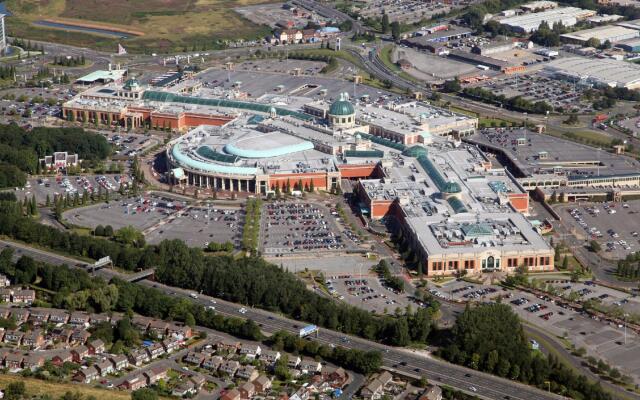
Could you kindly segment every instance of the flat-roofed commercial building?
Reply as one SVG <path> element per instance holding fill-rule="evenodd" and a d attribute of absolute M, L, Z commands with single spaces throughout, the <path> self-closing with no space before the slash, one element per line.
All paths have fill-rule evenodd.
<path fill-rule="evenodd" d="M 502 214 L 490 214 L 458 214 L 446 219 L 437 216 L 406 219 L 407 229 L 419 259 L 424 264 L 427 275 L 432 276 L 458 274 L 463 271 L 470 274 L 482 272 L 500 270 L 512 272 L 519 267 L 525 267 L 531 271 L 545 271 L 554 269 L 554 251 L 523 215 L 518 213 Z"/>
<path fill-rule="evenodd" d="M 516 32 L 525 33 L 531 33 L 537 30 L 542 22 L 546 22 L 551 27 L 557 23 L 561 23 L 565 26 L 575 26 L 577 22 L 596 15 L 595 11 L 582 9 L 574 7 L 562 7 L 540 12 L 529 13 L 512 17 L 501 19 L 499 23 Z"/>
<path fill-rule="evenodd" d="M 568 33 L 560 35 L 560 36 L 563 41 L 571 43 L 584 44 L 588 41 L 593 38 L 597 39 L 601 43 L 608 41 L 612 43 L 628 39 L 638 38 L 640 35 L 640 31 L 620 26 L 603 26 L 594 28 Z"/>
<path fill-rule="evenodd" d="M 544 67 L 543 71 L 558 79 L 562 79 L 577 82 L 582 82 L 598 86 L 621 87 L 629 89 L 636 89 L 640 88 L 640 65 L 626 62 L 609 59 L 596 59 L 577 57 L 565 57 L 551 62 Z"/>

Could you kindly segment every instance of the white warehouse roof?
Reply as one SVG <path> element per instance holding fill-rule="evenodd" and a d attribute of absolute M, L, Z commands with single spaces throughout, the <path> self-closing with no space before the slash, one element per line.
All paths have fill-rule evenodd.
<path fill-rule="evenodd" d="M 544 70 L 554 74 L 586 80 L 597 85 L 606 85 L 614 87 L 625 87 L 629 89 L 633 89 L 640 88 L 640 65 L 609 59 L 591 59 L 579 57 L 568 57 L 555 60 L 545 66 Z"/>
<path fill-rule="evenodd" d="M 508 26 L 515 30 L 523 32 L 531 32 L 536 31 L 542 22 L 546 22 L 550 27 L 556 23 L 561 22 L 566 26 L 572 26 L 576 24 L 578 20 L 584 19 L 589 17 L 595 15 L 595 11 L 582 9 L 574 7 L 563 7 L 541 12 L 529 13 L 500 20 L 500 24 Z"/>
<path fill-rule="evenodd" d="M 592 38 L 596 38 L 602 43 L 608 40 L 612 42 L 634 38 L 640 36 L 640 31 L 620 26 L 601 26 L 599 27 L 568 33 L 560 35 L 562 38 L 574 41 L 585 42 Z"/>

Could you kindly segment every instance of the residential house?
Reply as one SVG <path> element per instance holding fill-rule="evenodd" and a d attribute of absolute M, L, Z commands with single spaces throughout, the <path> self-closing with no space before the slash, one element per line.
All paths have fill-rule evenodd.
<path fill-rule="evenodd" d="M 31 309 L 31 311 L 28 320 L 32 322 L 34 326 L 35 325 L 40 325 L 47 322 L 49 318 L 49 313 L 47 310 L 37 309 Z"/>
<path fill-rule="evenodd" d="M 167 334 L 167 332 L 169 325 L 170 324 L 165 321 L 159 320 L 153 320 L 149 323 L 148 332 L 154 336 L 159 339 L 163 339 Z"/>
<path fill-rule="evenodd" d="M 126 356 L 124 355 L 113 355 L 109 357 L 109 359 L 112 364 L 115 371 L 120 371 L 129 367 L 129 362 Z"/>
<path fill-rule="evenodd" d="M 73 359 L 73 362 L 77 363 L 81 363 L 83 359 L 89 356 L 89 351 L 87 347 L 83 345 L 80 345 L 71 350 L 72 355 Z"/>
<path fill-rule="evenodd" d="M 165 350 L 161 343 L 157 342 L 156 342 L 146 348 L 146 350 L 150 356 L 151 360 L 153 360 L 159 357 L 164 354 L 165 354 Z"/>
<path fill-rule="evenodd" d="M 72 326 L 77 327 L 87 327 L 89 324 L 89 319 L 90 321 L 89 315 L 83 312 L 74 312 L 70 315 L 69 322 Z"/>
<path fill-rule="evenodd" d="M 131 321 L 132 325 L 136 328 L 142 333 L 146 333 L 148 329 L 151 322 L 151 319 L 147 317 L 139 316 L 134 316 Z"/>
<path fill-rule="evenodd" d="M 223 372 L 227 374 L 232 378 L 240 367 L 240 363 L 237 361 L 231 360 L 229 360 L 225 362 L 219 367 L 219 371 Z"/>
<path fill-rule="evenodd" d="M 303 359 L 299 365 L 299 369 L 305 374 L 314 374 L 320 372 L 322 368 L 322 364 L 319 362 L 312 359 Z"/>
<path fill-rule="evenodd" d="M 393 379 L 393 375 L 389 372 L 388 371 L 384 371 L 378 375 L 377 379 L 385 386 L 389 384 Z"/>
<path fill-rule="evenodd" d="M 418 400 L 441 400 L 443 399 L 442 392 L 441 388 L 438 386 L 430 386 L 429 388 L 425 389 L 425 391 L 419 396 Z"/>
<path fill-rule="evenodd" d="M 205 358 L 204 354 L 203 354 L 199 352 L 190 352 L 183 358 L 184 362 L 194 365 L 198 365 L 198 366 L 202 364 Z"/>
<path fill-rule="evenodd" d="M 7 319 L 8 319 L 10 315 L 11 309 L 7 307 L 0 307 L 0 318 Z"/>
<path fill-rule="evenodd" d="M 271 350 L 265 350 L 261 352 L 260 359 L 262 362 L 268 366 L 272 366 L 274 364 L 279 360 L 281 356 L 280 352 Z"/>
<path fill-rule="evenodd" d="M 240 354 L 245 356 L 250 359 L 254 359 L 259 356 L 260 356 L 261 352 L 261 348 L 259 345 L 247 344 L 243 344 L 240 349 Z"/>
<path fill-rule="evenodd" d="M 240 400 L 241 396 L 240 392 L 236 389 L 231 389 L 226 392 L 221 396 L 219 400 Z"/>
<path fill-rule="evenodd" d="M 246 382 L 239 387 L 239 391 L 241 396 L 241 399 L 249 399 L 253 397 L 255 393 L 255 386 L 250 382 Z"/>
<path fill-rule="evenodd" d="M 113 363 L 110 361 L 106 359 L 102 361 L 95 364 L 94 364 L 99 373 L 101 377 L 103 377 L 115 371 L 114 368 Z"/>
<path fill-rule="evenodd" d="M 302 386 L 288 398 L 291 400 L 308 400 L 310 396 L 310 392 L 308 388 L 309 387 L 306 387 Z"/>
<path fill-rule="evenodd" d="M 12 290 L 8 288 L 1 288 L 0 291 L 0 301 L 2 301 L 4 303 L 10 303 L 11 301 Z"/>
<path fill-rule="evenodd" d="M 105 352 L 105 346 L 104 342 L 100 339 L 96 339 L 91 341 L 87 344 L 87 346 L 90 354 L 94 355 L 96 354 L 100 354 Z"/>
<path fill-rule="evenodd" d="M 293 355 L 289 355 L 288 357 L 287 366 L 290 368 L 296 368 L 300 365 L 301 361 L 301 358 L 298 356 Z"/>
<path fill-rule="evenodd" d="M 180 341 L 176 339 L 164 339 L 161 343 L 166 353 L 169 354 L 179 349 L 180 345 Z"/>
<path fill-rule="evenodd" d="M 0 330 L 0 341 L 3 341 L 4 339 L 5 332 L 4 330 Z"/>
<path fill-rule="evenodd" d="M 135 349 L 129 353 L 129 360 L 130 364 L 136 366 L 140 366 L 150 361 L 150 357 L 148 353 L 143 349 Z"/>
<path fill-rule="evenodd" d="M 212 371 L 217 371 L 224 361 L 224 359 L 220 356 L 208 356 L 210 357 L 206 357 L 202 363 L 202 367 Z"/>
<path fill-rule="evenodd" d="M 382 396 L 383 392 L 385 386 L 392 381 L 392 376 L 389 372 L 385 371 L 370 381 L 367 385 L 360 390 L 361 397 L 374 400 L 378 399 Z"/>
<path fill-rule="evenodd" d="M 260 393 L 264 394 L 270 390 L 272 385 L 272 381 L 265 375 L 260 375 L 258 378 L 254 379 L 252 383 L 253 383 L 256 390 L 256 393 Z"/>
<path fill-rule="evenodd" d="M 77 330 L 77 329 L 72 332 L 70 339 L 70 343 L 84 345 L 90 337 L 91 335 L 88 331 L 82 330 Z"/>
<path fill-rule="evenodd" d="M 237 377 L 242 378 L 250 382 L 257 378 L 259 376 L 259 372 L 258 371 L 254 366 L 250 365 L 245 365 L 238 369 L 239 370 L 235 373 Z"/>
<path fill-rule="evenodd" d="M 95 326 L 95 325 L 106 322 L 110 322 L 110 318 L 109 315 L 105 314 L 92 314 L 87 317 L 89 317 L 87 322 L 91 325 Z"/>
<path fill-rule="evenodd" d="M 36 295 L 34 290 L 28 289 L 19 289 L 13 291 L 12 298 L 12 303 L 26 304 L 30 305 L 35 301 Z"/>
<path fill-rule="evenodd" d="M 236 353 L 241 346 L 241 343 L 237 341 L 223 340 L 221 340 L 216 343 L 216 349 L 219 351 L 227 351 L 231 353 Z"/>
<path fill-rule="evenodd" d="M 180 397 L 184 397 L 188 395 L 192 395 L 196 393 L 197 391 L 195 385 L 192 381 L 188 380 L 182 382 L 173 389 L 171 393 L 173 396 Z"/>
<path fill-rule="evenodd" d="M 167 378 L 168 373 L 168 369 L 164 367 L 154 367 L 142 373 L 147 378 L 147 385 L 154 385 L 159 381 Z"/>
<path fill-rule="evenodd" d="M 70 340 L 71 336 L 74 332 L 70 329 L 64 328 L 55 328 L 49 335 L 51 340 L 60 343 L 68 343 Z"/>
<path fill-rule="evenodd" d="M 67 312 L 60 310 L 51 310 L 49 314 L 49 322 L 55 324 L 65 324 L 67 323 L 69 319 L 69 315 Z"/>
<path fill-rule="evenodd" d="M 36 329 L 25 334 L 22 339 L 22 345 L 27 346 L 31 349 L 36 349 L 42 346 L 45 342 L 44 337 L 40 329 Z"/>
<path fill-rule="evenodd" d="M 0 287 L 7 287 L 11 285 L 11 283 L 7 276 L 3 274 L 0 274 Z"/>
<path fill-rule="evenodd" d="M 63 365 L 66 362 L 73 362 L 73 356 L 71 351 L 69 350 L 64 350 L 52 357 L 51 361 L 54 365 L 59 367 Z"/>
<path fill-rule="evenodd" d="M 23 365 L 24 357 L 21 353 L 13 352 L 6 354 L 5 361 L 5 366 L 10 370 L 15 370 L 22 369 Z"/>
<path fill-rule="evenodd" d="M 194 383 L 195 386 L 197 390 L 199 390 L 203 387 L 206 382 L 206 380 L 203 376 L 198 374 L 199 375 L 193 375 L 189 377 L 189 380 Z"/>
<path fill-rule="evenodd" d="M 332 387 L 337 388 L 342 388 L 347 382 L 349 377 L 347 373 L 344 369 L 340 367 L 336 368 L 332 367 L 325 367 L 322 371 L 323 380 L 330 383 Z"/>
<path fill-rule="evenodd" d="M 84 383 L 88 384 L 97 379 L 100 375 L 97 368 L 94 366 L 89 367 L 78 370 L 76 374 L 74 375 L 73 380 Z"/>
<path fill-rule="evenodd" d="M 120 388 L 128 390 L 133 391 L 143 388 L 147 386 L 147 379 L 141 374 L 139 374 L 134 376 L 127 379 L 119 385 Z"/>
<path fill-rule="evenodd" d="M 17 326 L 19 326 L 27 322 L 30 314 L 30 311 L 27 309 L 18 308 L 16 309 L 12 309 L 11 313 L 11 317 L 15 320 Z"/>
<path fill-rule="evenodd" d="M 31 354 L 27 356 L 26 356 L 23 361 L 23 368 L 26 369 L 33 371 L 43 366 L 45 362 L 44 356 L 36 354 Z"/>
<path fill-rule="evenodd" d="M 191 327 L 185 325 L 169 324 L 167 328 L 167 336 L 176 338 L 181 340 L 190 339 L 193 335 L 193 331 Z"/>
<path fill-rule="evenodd" d="M 4 335 L 3 342 L 8 343 L 10 343 L 16 345 L 20 345 L 25 334 L 22 332 L 18 330 L 6 330 Z"/>

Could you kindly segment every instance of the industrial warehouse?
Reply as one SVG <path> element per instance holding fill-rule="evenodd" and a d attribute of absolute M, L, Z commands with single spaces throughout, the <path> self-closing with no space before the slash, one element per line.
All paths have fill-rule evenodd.
<path fill-rule="evenodd" d="M 543 71 L 553 77 L 559 79 L 567 80 L 573 82 L 600 87 L 623 87 L 629 89 L 636 89 L 640 88 L 640 68 L 637 64 L 609 59 L 599 59 L 595 58 L 591 59 L 579 57 L 567 57 L 555 60 L 544 66 Z"/>

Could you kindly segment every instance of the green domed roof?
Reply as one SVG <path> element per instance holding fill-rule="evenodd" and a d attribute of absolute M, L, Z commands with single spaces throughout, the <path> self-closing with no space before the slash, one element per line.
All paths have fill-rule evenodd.
<path fill-rule="evenodd" d="M 348 101 L 347 96 L 343 93 L 341 93 L 339 99 L 332 103 L 329 109 L 328 115 L 340 116 L 344 116 L 351 115 L 355 114 L 355 110 L 352 104 Z"/>
<path fill-rule="evenodd" d="M 427 149 L 424 147 L 419 145 L 415 145 L 407 148 L 401 153 L 405 156 L 410 157 L 414 157 L 416 158 L 421 155 L 427 155 Z"/>
<path fill-rule="evenodd" d="M 135 88 L 140 86 L 138 81 L 134 78 L 131 78 L 127 80 L 124 85 L 124 89 L 131 90 L 129 89 Z"/>
<path fill-rule="evenodd" d="M 455 193 L 459 193 L 461 192 L 461 188 L 459 184 L 455 182 L 449 181 L 444 185 L 443 189 L 442 187 L 442 192 L 451 194 Z"/>

